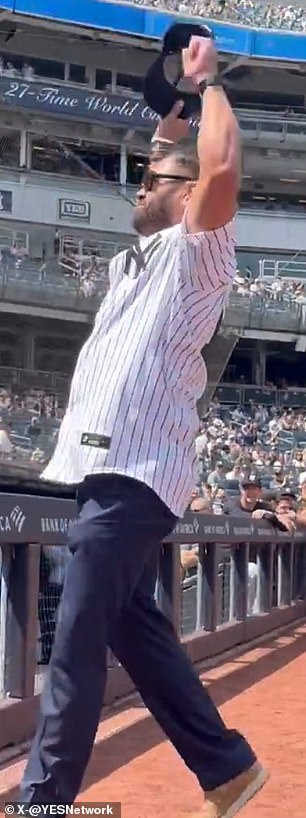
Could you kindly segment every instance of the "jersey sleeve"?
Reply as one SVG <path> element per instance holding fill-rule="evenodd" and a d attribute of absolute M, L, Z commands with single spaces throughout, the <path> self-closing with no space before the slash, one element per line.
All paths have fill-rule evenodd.
<path fill-rule="evenodd" d="M 183 222 L 181 228 L 179 247 L 179 275 L 181 294 L 185 316 L 197 339 L 205 345 L 210 341 L 214 334 L 221 316 L 228 302 L 231 289 L 236 272 L 235 241 L 235 233 L 233 221 L 217 230 L 195 234 L 188 233 Z"/>
<path fill-rule="evenodd" d="M 181 229 L 180 252 L 181 270 L 185 283 L 190 285 L 191 289 L 202 290 L 207 294 L 224 289 L 230 291 L 236 272 L 235 239 L 235 232 L 234 221 L 216 230 L 193 234 L 187 232 L 185 221 L 182 222 Z"/>

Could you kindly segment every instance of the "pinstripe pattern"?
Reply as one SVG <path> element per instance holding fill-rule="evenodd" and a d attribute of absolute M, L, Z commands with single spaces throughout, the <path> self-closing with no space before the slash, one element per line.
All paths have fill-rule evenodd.
<path fill-rule="evenodd" d="M 195 480 L 195 455 L 193 441 L 198 428 L 196 404 L 206 385 L 206 370 L 200 350 L 211 339 L 235 274 L 234 232 L 232 224 L 213 232 L 191 235 L 186 234 L 184 225 L 178 225 L 149 238 L 141 239 L 134 251 L 125 251 L 113 259 L 110 266 L 110 289 L 98 312 L 92 333 L 80 352 L 72 382 L 69 401 L 54 454 L 43 475 L 44 479 L 68 483 L 80 483 L 90 473 L 113 472 L 127 475 L 148 484 L 178 517 L 184 514 Z M 80 444 L 83 432 L 107 436 L 112 440 L 107 450 Z"/>

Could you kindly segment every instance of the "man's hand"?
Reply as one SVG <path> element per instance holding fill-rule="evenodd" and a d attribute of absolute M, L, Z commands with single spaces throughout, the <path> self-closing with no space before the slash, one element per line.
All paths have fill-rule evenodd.
<path fill-rule="evenodd" d="M 206 79 L 210 76 L 217 74 L 218 64 L 218 54 L 214 42 L 211 38 L 207 38 L 196 36 L 192 36 L 190 40 L 188 48 L 182 50 L 182 60 L 185 77 L 191 78 L 196 85 L 204 79 Z"/>
<path fill-rule="evenodd" d="M 295 533 L 296 529 L 296 515 L 294 511 L 292 511 L 288 510 L 288 512 L 281 514 L 276 514 L 277 518 L 281 524 L 285 527 L 288 532 L 292 535 Z"/>
<path fill-rule="evenodd" d="M 184 106 L 184 102 L 181 100 L 176 103 L 171 111 L 165 118 L 160 120 L 152 141 L 153 143 L 159 139 L 168 141 L 170 143 L 176 143 L 180 140 L 187 137 L 189 129 L 189 124 L 188 120 L 180 119 L 179 116 Z"/>
<path fill-rule="evenodd" d="M 256 509 L 256 510 L 252 512 L 252 518 L 256 520 L 261 520 L 266 518 L 266 520 L 269 516 L 273 516 L 272 512 L 262 509 Z"/>

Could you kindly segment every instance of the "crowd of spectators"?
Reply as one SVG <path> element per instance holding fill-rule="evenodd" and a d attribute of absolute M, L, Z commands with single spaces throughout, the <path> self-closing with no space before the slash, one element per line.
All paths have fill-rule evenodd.
<path fill-rule="evenodd" d="M 108 286 L 108 260 L 97 254 L 92 255 L 80 254 L 76 251 L 70 250 L 59 259 L 59 266 L 63 273 L 65 278 L 75 283 L 80 296 L 86 298 L 99 294 L 103 294 L 103 286 L 106 290 Z M 46 262 L 45 265 L 46 274 L 52 271 L 52 266 Z"/>
<path fill-rule="evenodd" d="M 265 0 L 132 0 L 136 5 L 149 6 L 161 10 L 173 11 L 182 14 L 189 14 L 195 16 L 237 23 L 242 25 L 259 28 L 281 29 L 302 32 L 306 30 L 306 8 L 296 3 L 265 2 Z"/>
<path fill-rule="evenodd" d="M 32 389 L 17 393 L 13 388 L 0 388 L 0 459 L 3 471 L 6 464 L 12 466 L 17 465 L 39 472 L 49 457 L 54 447 L 61 419 L 63 415 L 58 396 L 46 393 L 42 390 Z"/>
<path fill-rule="evenodd" d="M 211 404 L 201 424 L 201 430 L 196 439 L 196 447 L 198 467 L 198 482 L 190 502 L 190 510 L 198 514 L 231 516 L 237 518 L 262 521 L 272 530 L 293 535 L 297 529 L 306 526 L 306 411 L 268 407 L 252 403 L 247 406 L 223 407 L 216 398 Z M 251 616 L 260 611 L 259 592 L 259 569 L 256 549 L 250 547 L 248 561 L 247 613 Z M 195 545 L 186 545 L 181 548 L 182 579 L 184 588 L 194 589 L 197 583 L 199 547 Z M 229 580 L 226 574 L 230 558 L 230 550 L 222 545 L 219 554 L 220 562 L 218 573 L 229 589 Z"/>
<path fill-rule="evenodd" d="M 6 289 L 15 282 L 25 283 L 29 288 L 41 286 L 71 290 L 73 295 L 84 299 L 96 296 L 102 297 L 106 293 L 108 286 L 108 270 L 109 258 L 97 247 L 96 249 L 80 251 L 77 244 L 72 243 L 60 252 L 59 247 L 55 247 L 54 255 L 48 258 L 44 253 L 41 260 L 32 260 L 30 255 L 26 248 L 15 244 L 4 246 L 0 249 L 0 284 L 2 284 L 2 295 L 5 296 Z M 306 306 L 306 279 L 290 277 L 284 263 L 284 274 L 260 278 L 250 267 L 246 267 L 244 271 L 237 270 L 233 288 L 233 293 L 237 296 L 242 296 L 251 300 L 261 301 L 271 306 L 281 304 Z"/>
<path fill-rule="evenodd" d="M 0 55 L 0 77 L 21 78 L 28 80 L 32 80 L 35 78 L 35 74 L 33 66 L 27 61 L 22 62 L 24 63 L 19 67 L 15 64 L 14 57 L 13 56 L 11 61 L 6 59 Z"/>
<path fill-rule="evenodd" d="M 200 501 L 212 514 L 224 513 L 231 505 L 231 498 L 239 493 L 239 487 L 248 480 L 261 486 L 263 493 L 268 492 L 270 499 L 284 492 L 297 498 L 301 487 L 306 481 L 306 410 L 259 405 L 252 402 L 241 406 L 231 406 L 219 403 L 218 399 L 214 397 L 205 416 L 201 421 L 200 431 L 195 441 L 198 467 L 198 481 L 192 500 Z M 26 462 L 36 461 L 42 464 L 47 460 L 55 444 L 65 405 L 65 397 L 30 388 L 22 392 L 2 387 L 0 391 L 0 457 L 2 461 L 13 460 L 18 456 Z"/>
<path fill-rule="evenodd" d="M 38 286 L 48 286 L 65 288 L 73 290 L 74 295 L 84 298 L 105 294 L 108 284 L 108 260 L 101 255 L 98 249 L 91 254 L 85 251 L 80 253 L 77 248 L 70 248 L 63 252 L 56 252 L 52 257 L 48 257 L 43 253 L 42 259 L 32 259 L 27 249 L 22 246 L 16 246 L 13 242 L 12 246 L 3 246 L 0 250 L 0 280 L 2 284 L 2 294 L 5 295 L 6 288 L 16 282 L 25 282 L 29 287 Z"/>
<path fill-rule="evenodd" d="M 226 407 L 214 399 L 201 423 L 201 429 L 196 441 L 196 446 L 198 465 L 198 484 L 194 491 L 193 499 L 215 514 L 233 512 L 233 497 L 237 497 L 242 487 L 252 486 L 252 496 L 256 488 L 256 500 L 263 499 L 272 504 L 284 496 L 294 498 L 294 502 L 298 501 L 302 487 L 306 482 L 306 412 L 294 409 L 271 407 L 250 403 L 246 406 Z"/>
<path fill-rule="evenodd" d="M 270 305 L 285 304 L 289 305 L 294 304 L 299 305 L 303 308 L 306 304 L 306 281 L 279 276 L 263 278 L 255 277 L 251 270 L 247 268 L 243 275 L 238 269 L 236 275 L 234 282 L 233 291 L 236 295 L 251 299 L 261 300 Z"/>
<path fill-rule="evenodd" d="M 196 449 L 198 478 L 190 503 L 190 508 L 194 513 L 212 515 L 227 515 L 265 521 L 272 529 L 293 535 L 297 526 L 306 526 L 306 411 L 249 402 L 244 405 L 223 405 L 215 396 L 202 420 L 195 443 Z M 7 464 L 11 467 L 8 473 L 12 475 L 16 466 L 24 466 L 23 476 L 38 477 L 54 450 L 66 398 L 37 389 L 4 388 L 0 390 L 0 469 L 4 480 Z M 68 557 L 68 548 L 49 547 L 42 548 L 39 605 L 39 629 L 38 658 L 43 664 L 49 661 L 58 609 Z M 187 633 L 195 627 L 196 605 L 196 591 L 198 580 L 198 546 L 181 546 L 183 624 Z M 259 572 L 256 550 L 249 549 L 247 608 L 249 616 L 259 612 Z M 231 553 L 229 548 L 221 545 L 219 573 L 224 595 L 222 616 L 229 617 L 229 576 Z"/>

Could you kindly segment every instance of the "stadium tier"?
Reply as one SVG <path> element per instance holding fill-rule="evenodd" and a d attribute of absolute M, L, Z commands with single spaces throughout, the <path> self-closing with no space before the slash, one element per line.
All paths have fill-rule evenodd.
<path fill-rule="evenodd" d="M 256 412 L 264 413 L 254 445 L 261 445 L 257 460 L 272 480 L 274 460 L 283 463 L 291 482 L 298 484 L 301 446 L 300 430 L 304 423 L 306 385 L 301 364 L 306 324 L 306 240 L 303 220 L 306 200 L 305 157 L 306 114 L 304 104 L 304 36 L 286 32 L 269 34 L 269 47 L 264 33 L 253 26 L 303 30 L 304 11 L 297 5 L 279 7 L 276 3 L 216 2 L 118 4 L 90 1 L 84 26 L 84 3 L 74 3 L 73 19 L 43 1 L 36 3 L 35 18 L 16 3 L 3 3 L 0 30 L 0 276 L 1 319 L 0 334 L 0 454 L 2 473 L 39 474 L 54 448 L 76 356 L 108 287 L 108 262 L 118 252 L 130 249 L 135 239 L 131 224 L 131 206 L 150 153 L 150 141 L 158 117 L 143 101 L 143 78 L 160 47 L 160 39 L 178 11 L 180 19 L 197 15 L 211 25 L 220 51 L 220 67 L 225 87 L 239 119 L 243 144 L 243 167 L 237 227 L 237 271 L 232 292 L 215 344 L 205 351 L 210 383 L 206 394 L 198 405 L 204 429 L 208 430 L 216 394 L 220 404 L 219 419 L 224 424 L 216 444 L 200 455 L 200 486 L 208 485 L 206 478 L 218 460 L 228 457 L 228 437 L 253 424 Z M 282 422 L 292 408 L 291 459 L 282 448 Z M 269 423 L 275 411 L 280 419 L 273 458 L 268 463 Z M 247 442 L 238 458 L 241 467 L 253 472 L 256 464 Z M 190 145 L 195 142 L 197 120 L 190 123 Z M 238 405 L 241 417 L 233 429 L 232 413 Z M 237 468 L 231 454 L 228 463 L 229 470 Z"/>
<path fill-rule="evenodd" d="M 164 32 L 157 12 L 179 15 L 181 20 L 186 16 L 222 23 L 236 23 L 245 28 L 279 30 L 304 32 L 306 16 L 304 0 L 293 0 L 289 3 L 275 0 L 222 0 L 165 0 L 134 0 L 126 6 L 115 2 L 104 2 L 102 10 L 100 0 L 75 0 L 71 14 L 66 4 L 60 7 L 56 0 L 37 0 L 34 11 L 31 5 L 27 10 L 27 4 L 19 0 L 6 0 L 1 4 L 3 9 L 16 14 L 34 15 L 41 19 L 52 19 L 65 24 L 82 25 L 90 29 L 111 29 L 135 35 L 144 34 L 144 29 L 147 25 L 146 34 L 158 37 Z M 233 42 L 246 43 L 250 38 L 243 32 L 234 39 L 229 35 L 225 38 L 228 51 L 233 50 Z M 259 56 L 266 55 L 275 56 L 274 49 L 283 47 L 272 42 L 269 35 L 269 46 L 265 45 L 268 50 L 263 52 L 262 46 L 263 40 L 259 44 Z M 143 14 L 135 15 L 133 5 L 141 11 L 149 9 L 155 12 L 155 21 L 147 23 Z"/>

